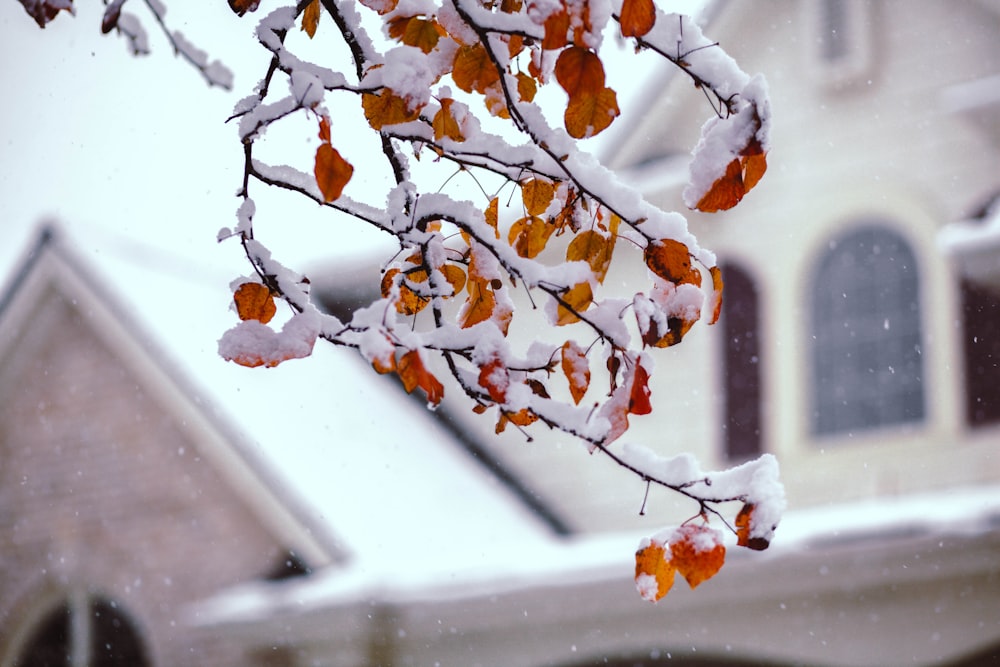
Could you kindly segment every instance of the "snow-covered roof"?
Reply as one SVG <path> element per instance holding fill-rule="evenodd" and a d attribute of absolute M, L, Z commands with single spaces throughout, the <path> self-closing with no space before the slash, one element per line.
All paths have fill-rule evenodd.
<path fill-rule="evenodd" d="M 417 576 L 426 569 L 438 570 L 480 558 L 487 551 L 503 544 L 542 545 L 556 539 L 551 530 L 489 473 L 452 442 L 449 434 L 429 413 L 364 365 L 353 351 L 320 346 L 309 360 L 286 363 L 274 369 L 248 369 L 225 362 L 216 353 L 216 338 L 238 320 L 230 310 L 228 292 L 178 273 L 163 273 L 120 256 L 105 255 L 100 262 L 85 261 L 73 252 L 73 234 L 46 229 L 28 254 L 56 253 L 66 260 L 77 279 L 91 284 L 110 304 L 109 312 L 124 321 L 149 354 L 216 423 L 220 423 L 271 485 L 277 485 L 311 524 L 335 539 L 354 569 L 381 573 L 406 550 L 407 567 Z M 28 260 L 7 281 L 6 295 L 18 288 L 36 260 Z"/>

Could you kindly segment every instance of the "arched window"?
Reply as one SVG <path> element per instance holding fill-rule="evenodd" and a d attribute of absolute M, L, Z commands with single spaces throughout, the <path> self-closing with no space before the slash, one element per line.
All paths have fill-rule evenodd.
<path fill-rule="evenodd" d="M 920 293 L 918 272 L 913 252 L 904 239 L 883 227 L 869 226 L 851 232 L 830 244 L 830 249 L 817 267 L 811 287 L 812 385 L 812 431 L 817 434 L 827 434 L 920 421 L 925 415 L 922 381 Z"/>
<path fill-rule="evenodd" d="M 36 625 L 14 663 L 20 667 L 145 667 L 149 664 L 139 632 L 117 603 L 102 597 L 94 597 L 81 593 L 71 596 L 46 614 Z"/>
<path fill-rule="evenodd" d="M 759 310 L 757 292 L 750 275 L 736 265 L 725 264 L 721 267 L 724 283 L 724 301 L 720 325 L 723 331 L 723 373 L 724 405 L 723 438 L 726 457 L 733 461 L 747 460 L 760 454 L 762 450 L 761 419 L 761 392 Z"/>

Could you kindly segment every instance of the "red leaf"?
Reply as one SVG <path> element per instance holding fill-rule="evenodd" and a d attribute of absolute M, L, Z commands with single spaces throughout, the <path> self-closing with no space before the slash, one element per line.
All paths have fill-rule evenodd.
<path fill-rule="evenodd" d="M 396 371 L 403 382 L 405 390 L 410 393 L 417 388 L 423 389 L 429 403 L 433 405 L 438 405 L 444 397 L 444 387 L 431 373 L 426 370 L 418 350 L 410 350 L 399 358 Z"/>

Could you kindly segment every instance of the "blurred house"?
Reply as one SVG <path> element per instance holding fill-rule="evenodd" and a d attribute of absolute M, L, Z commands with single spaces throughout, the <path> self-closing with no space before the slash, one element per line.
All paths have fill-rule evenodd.
<path fill-rule="evenodd" d="M 719 665 L 991 665 L 1000 661 L 1000 212 L 1000 3 L 983 0 L 950 3 L 818 1 L 712 4 L 705 27 L 748 72 L 764 71 L 771 86 L 774 124 L 768 174 L 737 208 L 724 214 L 689 216 L 695 236 L 718 255 L 726 283 L 724 318 L 716 327 L 696 326 L 681 346 L 658 357 L 651 416 L 635 419 L 628 436 L 665 453 L 692 450 L 707 467 L 727 466 L 766 451 L 779 457 L 791 507 L 770 550 L 760 554 L 731 549 L 723 572 L 691 593 L 680 584 L 656 607 L 640 600 L 632 588 L 631 555 L 639 536 L 692 509 L 659 497 L 638 517 L 643 489 L 639 481 L 559 440 L 528 443 L 515 432 L 496 439 L 460 409 L 435 422 L 361 365 L 317 355 L 309 381 L 281 372 L 211 389 L 203 399 L 166 367 L 202 374 L 174 336 L 158 341 L 182 361 L 172 365 L 139 331 L 169 332 L 171 307 L 152 311 L 150 327 L 132 328 L 85 268 L 47 240 L 9 286 L 0 312 L 0 666 L 57 664 L 434 665 L 450 666 Z M 687 160 L 708 103 L 684 78 L 668 72 L 648 85 L 647 114 L 620 127 L 607 160 L 662 208 L 680 210 Z M 275 421 L 292 420 L 291 405 L 309 401 L 310 420 L 358 423 L 337 435 L 267 430 Z M 130 652 L 99 662 L 101 640 Z M 296 464 L 296 439 L 321 444 Z M 131 307 L 149 296 L 140 283 L 125 296 Z M 257 446 L 222 425 L 235 420 Z M 73 658 L 49 658 L 52 645 Z"/>

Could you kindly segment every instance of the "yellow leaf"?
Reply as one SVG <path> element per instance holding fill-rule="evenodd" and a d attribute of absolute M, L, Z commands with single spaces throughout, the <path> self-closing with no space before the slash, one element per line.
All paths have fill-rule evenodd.
<path fill-rule="evenodd" d="M 556 227 L 535 216 L 528 216 L 518 220 L 512 225 L 508 235 L 508 241 L 521 257 L 534 258 L 543 251 L 549 238 Z"/>
<path fill-rule="evenodd" d="M 301 29 L 306 32 L 311 40 L 315 35 L 321 15 L 321 7 L 320 0 L 313 0 L 306 7 L 303 13 Z"/>
<path fill-rule="evenodd" d="M 587 261 L 598 282 L 603 283 L 611 262 L 615 241 L 594 230 L 585 230 L 576 236 L 570 243 L 567 249 L 567 261 Z"/>
<path fill-rule="evenodd" d="M 537 92 L 537 83 L 535 79 L 529 75 L 523 72 L 516 73 L 518 95 L 521 101 L 526 102 L 532 102 Z"/>
<path fill-rule="evenodd" d="M 653 540 L 644 540 L 636 554 L 635 581 L 637 589 L 641 597 L 651 602 L 657 602 L 665 596 L 672 587 L 674 580 L 675 568 L 667 556 L 667 550 L 663 544 Z"/>
<path fill-rule="evenodd" d="M 579 321 L 579 314 L 585 312 L 593 301 L 593 293 L 589 282 L 583 282 L 575 285 L 560 296 L 561 300 L 557 308 L 557 325 L 562 326 Z"/>
<path fill-rule="evenodd" d="M 534 178 L 521 184 L 521 193 L 526 212 L 531 216 L 540 216 L 545 212 L 554 197 L 555 191 L 555 187 L 553 183 L 544 179 Z"/>
<path fill-rule="evenodd" d="M 445 98 L 440 101 L 440 107 L 433 118 L 432 125 L 435 139 L 440 141 L 443 137 L 447 137 L 455 141 L 460 142 L 465 140 L 458 122 L 450 108 L 455 101 L 450 98 Z"/>

